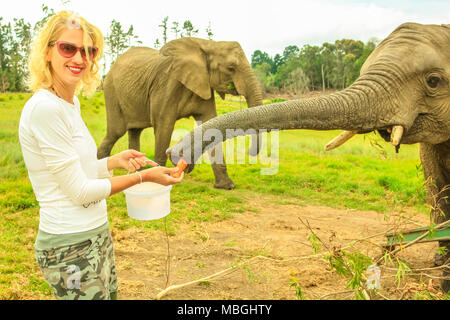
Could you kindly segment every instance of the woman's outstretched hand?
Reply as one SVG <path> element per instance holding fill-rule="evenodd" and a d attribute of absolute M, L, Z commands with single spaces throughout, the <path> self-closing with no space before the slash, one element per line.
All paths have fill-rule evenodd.
<path fill-rule="evenodd" d="M 134 171 L 149 164 L 155 166 L 152 168 L 146 169 L 133 174 L 113 177 L 109 178 L 111 185 L 111 190 L 110 195 L 112 195 L 122 191 L 136 184 L 144 182 L 154 182 L 166 186 L 176 184 L 181 182 L 184 176 L 184 171 L 179 178 L 175 178 L 170 175 L 180 170 L 178 167 L 170 168 L 159 166 L 154 162 L 146 158 L 145 154 L 132 150 L 127 150 L 108 158 L 108 166 L 109 170 L 118 167 L 124 168 L 129 171 Z M 113 165 L 117 165 L 114 167 L 110 167 Z"/>
<path fill-rule="evenodd" d="M 152 182 L 160 184 L 166 186 L 179 183 L 181 182 L 184 176 L 184 171 L 179 178 L 175 178 L 170 175 L 180 170 L 178 167 L 170 168 L 159 166 L 156 167 L 140 171 L 139 173 L 141 174 L 144 182 Z"/>
<path fill-rule="evenodd" d="M 122 168 L 130 172 L 133 172 L 147 165 L 158 166 L 157 163 L 144 156 L 147 154 L 131 149 L 130 150 L 126 150 L 119 153 L 108 158 L 108 169 L 111 170 L 117 168 Z"/>

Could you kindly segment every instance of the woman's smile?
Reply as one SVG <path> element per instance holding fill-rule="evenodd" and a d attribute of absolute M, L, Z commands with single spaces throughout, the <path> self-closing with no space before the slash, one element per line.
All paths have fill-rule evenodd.
<path fill-rule="evenodd" d="M 80 74 L 83 70 L 84 68 L 83 67 L 75 66 L 67 66 L 68 69 L 74 74 Z"/>

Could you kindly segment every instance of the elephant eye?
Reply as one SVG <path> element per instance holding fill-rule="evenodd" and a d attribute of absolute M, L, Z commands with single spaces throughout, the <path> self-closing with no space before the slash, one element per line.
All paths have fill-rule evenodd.
<path fill-rule="evenodd" d="M 434 76 L 432 76 L 427 79 L 427 83 L 430 88 L 436 88 L 438 86 L 440 79 L 441 78 Z"/>
<path fill-rule="evenodd" d="M 234 73 L 235 71 L 235 67 L 230 66 L 230 67 L 227 68 L 230 73 Z"/>

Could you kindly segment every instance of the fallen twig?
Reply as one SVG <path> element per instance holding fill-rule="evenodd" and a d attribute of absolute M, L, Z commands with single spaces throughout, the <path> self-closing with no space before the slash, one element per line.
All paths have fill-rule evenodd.
<path fill-rule="evenodd" d="M 227 274 L 230 273 L 235 270 L 239 267 L 252 261 L 259 258 L 264 259 L 268 259 L 273 260 L 271 259 L 266 257 L 260 256 L 256 256 L 249 259 L 236 265 L 234 265 L 226 269 L 213 274 L 209 276 L 205 277 L 185 283 L 177 285 L 173 285 L 168 287 L 160 292 L 156 295 L 156 299 L 159 300 L 165 295 L 169 292 L 178 289 L 195 284 L 213 279 Z"/>
<path fill-rule="evenodd" d="M 159 293 L 157 294 L 156 299 L 159 300 L 170 291 L 174 290 L 191 285 L 205 281 L 209 280 L 213 278 L 218 277 L 236 268 L 233 266 L 209 276 L 196 280 L 182 284 L 177 285 L 173 285 L 168 287 Z"/>
<path fill-rule="evenodd" d="M 375 291 L 375 294 L 380 296 L 381 297 L 386 300 L 392 300 L 387 297 L 383 295 L 378 291 Z"/>
<path fill-rule="evenodd" d="M 341 294 L 349 293 L 353 293 L 355 291 L 353 290 L 344 290 L 346 291 L 342 291 L 330 293 L 324 295 L 318 298 L 318 300 L 321 300 L 327 297 Z"/>
<path fill-rule="evenodd" d="M 436 270 L 448 268 L 450 267 L 450 262 L 449 264 L 445 264 L 440 266 L 427 268 L 418 268 L 416 269 L 410 268 L 410 272 L 418 272 L 425 271 Z M 392 268 L 384 266 L 383 267 L 384 269 L 393 271 L 397 271 L 397 269 L 396 268 Z"/>
<path fill-rule="evenodd" d="M 384 235 L 395 229 L 395 227 L 391 227 L 391 228 L 382 232 L 372 235 L 368 236 L 364 238 L 358 239 L 353 240 L 349 245 L 343 248 L 344 249 L 348 248 L 352 246 L 358 242 L 362 242 L 367 240 L 371 238 L 378 237 L 376 236 Z"/>

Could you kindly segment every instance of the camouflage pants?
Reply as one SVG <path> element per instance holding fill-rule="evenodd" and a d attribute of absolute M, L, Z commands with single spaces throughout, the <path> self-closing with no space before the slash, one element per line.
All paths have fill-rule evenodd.
<path fill-rule="evenodd" d="M 73 245 L 47 250 L 35 250 L 37 262 L 41 269 L 46 280 L 51 287 L 56 298 L 62 300 L 108 300 L 117 298 L 117 291 L 118 287 L 115 260 L 111 234 L 109 229 L 88 240 Z"/>

